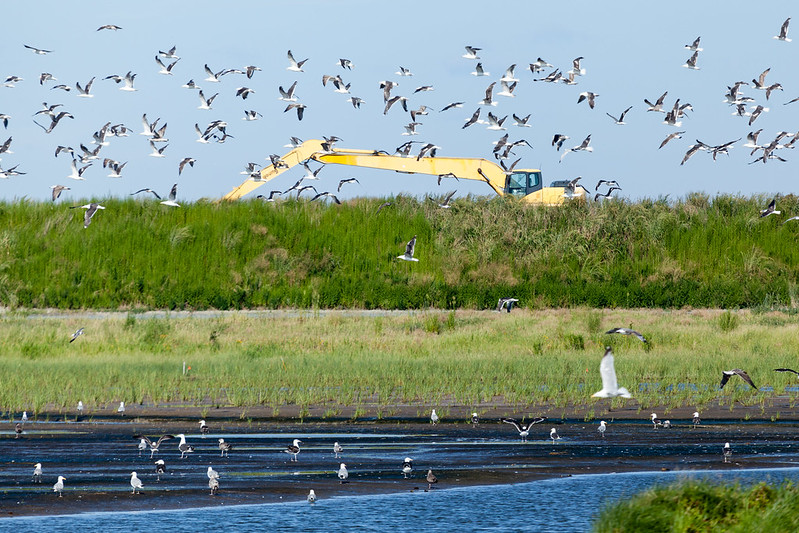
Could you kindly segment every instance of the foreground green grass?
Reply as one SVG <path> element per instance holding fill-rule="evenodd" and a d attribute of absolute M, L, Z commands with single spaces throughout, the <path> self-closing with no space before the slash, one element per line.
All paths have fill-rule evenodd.
<path fill-rule="evenodd" d="M 587 205 L 576 202 L 559 208 L 528 206 L 511 198 L 459 199 L 450 210 L 438 209 L 436 201 L 402 197 L 390 198 L 392 205 L 376 213 L 384 199 L 356 199 L 341 205 L 290 201 L 268 204 L 258 200 L 219 204 L 199 202 L 170 210 L 154 202 L 108 199 L 87 230 L 82 227 L 82 212 L 60 204 L 27 202 L 0 203 L 0 304 L 14 308 L 137 308 L 188 309 L 295 308 L 484 309 L 493 307 L 500 296 L 515 295 L 526 308 L 571 306 L 685 308 L 789 307 L 795 303 L 799 278 L 799 248 L 786 243 L 796 242 L 799 224 L 782 225 L 776 217 L 758 218 L 768 198 L 694 195 L 678 201 L 609 202 Z M 395 259 L 416 234 L 418 263 L 409 264 Z M 785 217 L 799 213 L 799 199 L 790 195 L 778 203 Z"/>
<path fill-rule="evenodd" d="M 777 487 L 762 483 L 749 487 L 742 487 L 738 485 L 718 485 L 706 482 L 687 481 L 668 486 L 657 487 L 616 503 L 604 509 L 594 524 L 594 531 L 598 533 L 653 532 L 689 533 L 714 532 L 795 531 L 799 530 L 799 487 L 789 482 Z"/>
<path fill-rule="evenodd" d="M 723 407 L 750 406 L 761 416 L 776 397 L 787 398 L 793 409 L 795 375 L 772 372 L 773 368 L 797 365 L 795 348 L 799 343 L 799 316 L 793 314 L 707 311 L 580 310 L 515 311 L 511 314 L 486 311 L 432 311 L 386 316 L 303 315 L 257 318 L 234 314 L 216 318 L 144 319 L 132 314 L 103 319 L 47 319 L 7 313 L 0 320 L 4 348 L 0 357 L 0 410 L 71 411 L 79 399 L 91 409 L 118 402 L 155 404 L 174 403 L 208 408 L 214 406 L 269 406 L 277 410 L 284 406 L 327 406 L 332 417 L 340 406 L 362 407 L 389 417 L 399 404 L 417 405 L 422 413 L 430 406 L 465 405 L 480 411 L 498 403 L 534 412 L 536 406 L 554 407 L 566 414 L 575 405 L 597 415 L 609 406 Z M 606 344 L 614 347 L 619 384 L 632 390 L 635 400 L 594 400 L 589 396 L 601 388 L 598 366 Z M 723 370 L 744 367 L 761 390 L 756 393 L 735 378 L 723 391 L 716 390 Z M 647 346 L 633 338 L 603 333 L 611 327 L 631 324 L 651 339 Z M 69 335 L 79 327 L 85 327 L 85 334 L 69 344 Z M 183 376 L 183 361 L 192 369 Z"/>

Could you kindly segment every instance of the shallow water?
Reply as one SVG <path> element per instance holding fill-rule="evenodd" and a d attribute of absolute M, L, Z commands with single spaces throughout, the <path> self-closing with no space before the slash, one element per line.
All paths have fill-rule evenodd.
<path fill-rule="evenodd" d="M 199 531 L 221 529 L 228 531 L 417 531 L 436 532 L 463 531 L 586 531 L 603 505 L 657 484 L 688 478 L 705 478 L 717 481 L 739 481 L 746 484 L 764 481 L 778 483 L 786 479 L 799 480 L 799 467 L 718 472 L 666 472 L 582 475 L 517 484 L 472 487 L 404 493 L 326 498 L 320 493 L 318 503 L 311 505 L 304 501 L 271 504 L 144 512 L 96 513 L 62 516 L 13 518 L 0 522 L 0 528 L 21 533 L 29 531 L 70 532 L 77 530 L 115 532 L 143 531 L 157 528 L 178 531 Z"/>

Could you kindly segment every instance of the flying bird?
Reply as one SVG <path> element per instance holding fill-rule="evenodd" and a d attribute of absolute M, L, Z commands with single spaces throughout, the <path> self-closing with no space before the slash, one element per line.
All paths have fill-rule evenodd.
<path fill-rule="evenodd" d="M 600 373 L 602 381 L 602 389 L 592 395 L 592 397 L 609 398 L 620 396 L 624 398 L 631 398 L 631 395 L 627 389 L 622 387 L 618 387 L 617 378 L 614 366 L 614 359 L 612 349 L 606 346 L 606 351 L 602 358 L 600 366 Z"/>
<path fill-rule="evenodd" d="M 467 53 L 462 55 L 463 58 L 470 59 L 480 59 L 477 53 L 479 51 L 483 49 L 472 46 L 465 46 L 466 51 Z"/>
<path fill-rule="evenodd" d="M 502 297 L 504 298 L 499 298 L 498 303 L 496 310 L 497 312 L 501 312 L 504 307 L 507 311 L 507 313 L 510 313 L 515 304 L 520 300 L 510 297 Z"/>
<path fill-rule="evenodd" d="M 117 31 L 122 29 L 123 28 L 119 26 L 114 24 L 107 24 L 99 27 L 96 31 L 106 30 L 110 30 Z"/>
<path fill-rule="evenodd" d="M 91 222 L 92 218 L 99 208 L 105 210 L 105 207 L 95 202 L 81 206 L 72 206 L 69 208 L 81 208 L 86 209 L 84 216 L 84 228 L 88 228 Z"/>
<path fill-rule="evenodd" d="M 177 187 L 177 183 L 172 187 L 168 196 L 168 200 L 161 201 L 160 204 L 171 207 L 181 207 L 176 201 Z"/>
<path fill-rule="evenodd" d="M 52 189 L 52 200 L 53 202 L 60 197 L 61 193 L 65 190 L 72 190 L 68 187 L 61 185 L 54 185 L 49 187 Z"/>
<path fill-rule="evenodd" d="M 640 333 L 634 330 L 622 327 L 620 328 L 616 327 L 604 333 L 609 334 L 619 334 L 624 335 L 633 336 L 637 338 L 644 343 L 648 342 L 646 338 Z"/>
<path fill-rule="evenodd" d="M 295 60 L 291 50 L 288 50 L 287 57 L 290 63 L 289 67 L 286 67 L 286 70 L 297 72 L 303 72 L 302 67 L 308 59 L 303 60 L 298 62 Z"/>
<path fill-rule="evenodd" d="M 699 67 L 696 65 L 698 57 L 698 50 L 696 50 L 692 55 L 682 66 L 689 69 L 695 70 L 699 70 Z"/>
<path fill-rule="evenodd" d="M 25 48 L 30 50 L 34 53 L 38 55 L 45 55 L 52 52 L 52 50 L 47 50 L 38 48 L 31 46 L 24 44 L 26 45 L 23 45 Z M 786 23 L 787 25 L 787 20 Z"/>
<path fill-rule="evenodd" d="M 84 333 L 84 328 L 81 327 L 72 334 L 69 342 L 71 343 L 77 339 L 78 337 Z"/>
<path fill-rule="evenodd" d="M 788 30 L 790 19 L 790 17 L 788 17 L 781 26 L 779 34 L 772 38 L 786 42 L 791 42 L 791 39 L 787 37 Z"/>
<path fill-rule="evenodd" d="M 662 148 L 670 141 L 676 138 L 681 138 L 681 135 L 685 133 L 685 131 L 678 131 L 680 132 L 675 132 L 668 135 L 661 143 L 658 149 Z"/>
<path fill-rule="evenodd" d="M 623 125 L 625 124 L 624 119 L 625 115 L 632 109 L 632 105 L 622 112 L 620 116 L 617 118 L 610 114 L 611 113 L 606 113 L 610 118 L 614 120 L 615 124 L 619 125 Z"/>
<path fill-rule="evenodd" d="M 722 379 L 720 385 L 721 390 L 733 375 L 737 375 L 743 379 L 749 385 L 756 390 L 758 389 L 754 384 L 752 380 L 744 370 L 738 369 L 731 369 L 733 370 L 722 371 Z"/>
<path fill-rule="evenodd" d="M 766 208 L 760 211 L 760 218 L 763 218 L 773 214 L 781 214 L 782 211 L 776 210 L 776 198 L 770 202 Z"/>
<path fill-rule="evenodd" d="M 699 47 L 700 45 L 701 36 L 695 39 L 692 44 L 687 44 L 683 47 L 685 48 L 692 51 L 702 51 L 703 49 Z"/>
<path fill-rule="evenodd" d="M 284 109 L 284 113 L 289 111 L 292 109 L 296 109 L 297 116 L 300 121 L 303 119 L 304 112 L 306 108 L 306 104 L 291 103 Z"/>
<path fill-rule="evenodd" d="M 788 372 L 796 374 L 798 376 L 799 376 L 799 372 L 798 372 L 795 370 L 788 368 L 777 368 L 773 370 L 777 372 Z"/>
<path fill-rule="evenodd" d="M 599 95 L 595 93 L 588 91 L 580 93 L 577 103 L 581 103 L 582 101 L 587 100 L 589 106 L 592 110 L 595 106 L 595 100 Z"/>

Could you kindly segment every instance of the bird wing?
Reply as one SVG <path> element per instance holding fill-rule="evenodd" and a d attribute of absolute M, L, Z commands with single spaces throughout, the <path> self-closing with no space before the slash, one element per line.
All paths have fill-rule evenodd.
<path fill-rule="evenodd" d="M 730 377 L 733 374 L 728 374 L 725 372 L 723 372 L 722 381 L 721 379 L 720 388 L 722 389 L 728 381 Z"/>
<path fill-rule="evenodd" d="M 757 387 L 756 387 L 751 379 L 746 372 L 740 369 L 734 369 L 733 372 L 739 376 L 747 383 L 752 387 L 757 390 Z"/>
<path fill-rule="evenodd" d="M 799 372 L 798 372 L 795 370 L 788 368 L 776 368 L 778 369 L 774 369 L 774 371 L 781 372 L 791 372 L 796 374 L 799 375 Z"/>
<path fill-rule="evenodd" d="M 416 241 L 416 237 L 414 237 L 407 243 L 406 247 L 405 254 L 413 258 Z"/>
<path fill-rule="evenodd" d="M 614 359 L 612 349 L 607 348 L 600 365 L 600 373 L 602 381 L 603 390 L 608 391 L 614 391 L 618 390 L 617 379 L 614 366 Z"/>
<path fill-rule="evenodd" d="M 508 423 L 513 425 L 519 432 L 523 431 L 518 423 L 515 419 L 509 418 L 503 418 L 500 420 L 504 423 Z"/>

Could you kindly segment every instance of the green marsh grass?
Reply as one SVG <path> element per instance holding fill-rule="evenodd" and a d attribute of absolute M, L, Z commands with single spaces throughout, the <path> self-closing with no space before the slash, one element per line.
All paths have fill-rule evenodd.
<path fill-rule="evenodd" d="M 344 406 L 357 408 L 356 417 L 405 405 L 440 408 L 461 405 L 478 409 L 500 404 L 532 413 L 537 408 L 601 412 L 629 404 L 640 409 L 715 406 L 733 409 L 740 405 L 765 407 L 779 397 L 794 402 L 796 393 L 784 390 L 797 383 L 791 376 L 771 371 L 792 364 L 799 339 L 799 316 L 792 313 L 737 311 L 738 327 L 726 332 L 717 326 L 723 311 L 605 310 L 586 328 L 586 309 L 530 311 L 516 308 L 511 314 L 488 311 L 425 311 L 376 317 L 340 314 L 275 315 L 262 318 L 234 313 L 210 318 L 131 318 L 123 313 L 104 319 L 46 318 L 7 312 L 0 319 L 4 350 L 0 356 L 0 411 L 64 412 L 82 400 L 88 409 L 109 407 L 122 400 L 129 404 L 197 406 L 199 413 L 210 406 L 236 406 L 245 418 L 250 407 L 265 406 L 277 413 L 287 406 L 296 406 L 303 417 L 318 406 L 330 417 Z M 606 345 L 613 346 L 620 385 L 630 388 L 634 400 L 595 400 L 589 396 L 601 388 L 598 366 Z M 761 390 L 753 391 L 735 379 L 718 391 L 722 369 L 745 368 Z M 610 328 L 631 323 L 653 342 L 651 350 L 635 338 L 602 333 Z M 82 325 L 86 333 L 70 344 L 69 334 Z M 423 327 L 434 320 L 441 328 Z M 192 369 L 183 375 L 183 361 Z"/>
<path fill-rule="evenodd" d="M 60 204 L 21 201 L 0 203 L 0 304 L 9 308 L 112 309 L 241 309 L 245 308 L 492 309 L 500 296 L 517 296 L 522 307 L 543 308 L 570 306 L 641 308 L 755 308 L 762 312 L 796 308 L 799 279 L 799 248 L 785 244 L 796 240 L 799 225 L 783 225 L 774 217 L 760 219 L 758 213 L 768 198 L 694 194 L 680 200 L 646 199 L 634 203 L 618 201 L 587 205 L 577 202 L 556 208 L 526 205 L 511 198 L 469 198 L 457 200 L 449 211 L 437 208 L 435 202 L 402 196 L 389 198 L 393 205 L 376 213 L 384 198 L 356 198 L 338 206 L 292 200 L 268 204 L 256 199 L 231 203 L 200 201 L 173 210 L 149 201 L 101 199 L 106 207 L 86 230 L 82 225 L 82 213 Z M 416 235 L 418 264 L 395 260 L 411 236 Z M 789 195 L 778 200 L 783 213 L 799 212 L 799 199 Z M 588 315 L 585 334 L 596 334 Z"/>
<path fill-rule="evenodd" d="M 663 486 L 659 486 L 619 501 L 604 508 L 594 523 L 593 530 L 597 533 L 651 532 L 696 533 L 708 532 L 799 531 L 799 488 L 793 483 L 774 485 L 761 483 L 750 486 L 733 485 L 689 480 Z"/>

